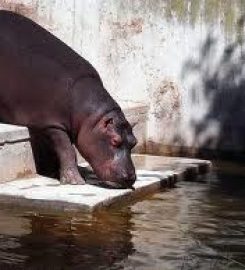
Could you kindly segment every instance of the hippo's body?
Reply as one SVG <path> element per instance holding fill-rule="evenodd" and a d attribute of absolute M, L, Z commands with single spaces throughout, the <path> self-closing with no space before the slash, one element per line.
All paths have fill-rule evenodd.
<path fill-rule="evenodd" d="M 72 144 L 76 145 L 79 151 L 90 163 L 98 177 L 105 181 L 122 184 L 128 181 L 132 184 L 135 179 L 134 169 L 130 155 L 130 150 L 136 143 L 130 126 L 126 120 L 119 106 L 104 88 L 99 75 L 92 65 L 80 56 L 64 43 L 47 31 L 29 19 L 17 14 L 6 11 L 0 11 L 0 122 L 26 126 L 44 133 L 48 136 L 60 162 L 60 179 L 66 183 L 82 183 L 83 181 L 77 170 L 74 151 Z"/>

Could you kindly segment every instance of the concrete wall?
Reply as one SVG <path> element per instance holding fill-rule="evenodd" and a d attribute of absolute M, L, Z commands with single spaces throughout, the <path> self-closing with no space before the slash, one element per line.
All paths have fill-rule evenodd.
<path fill-rule="evenodd" d="M 245 109 L 243 105 L 245 100 L 244 36 L 245 4 L 244 0 L 129 0 L 14 0 L 8 1 L 0 0 L 0 7 L 17 11 L 33 19 L 48 29 L 71 46 L 93 64 L 99 72 L 108 90 L 116 99 L 119 103 L 142 104 L 148 104 L 150 109 L 147 133 L 147 152 L 176 154 L 185 151 L 195 151 L 200 148 L 241 151 L 245 151 L 245 120 Z"/>

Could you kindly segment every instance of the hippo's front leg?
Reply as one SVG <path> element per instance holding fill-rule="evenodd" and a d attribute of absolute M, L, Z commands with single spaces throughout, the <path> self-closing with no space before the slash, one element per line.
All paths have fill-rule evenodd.
<path fill-rule="evenodd" d="M 48 128 L 45 132 L 49 139 L 50 139 L 58 158 L 60 166 L 59 165 L 60 181 L 63 184 L 85 184 L 85 180 L 82 177 L 78 171 L 77 165 L 76 162 L 76 155 L 75 150 L 71 143 L 69 137 L 65 131 L 59 129 L 53 128 Z"/>

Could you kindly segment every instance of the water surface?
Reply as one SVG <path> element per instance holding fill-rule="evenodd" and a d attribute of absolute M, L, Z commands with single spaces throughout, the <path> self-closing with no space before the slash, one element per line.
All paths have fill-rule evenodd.
<path fill-rule="evenodd" d="M 16 209 L 0 206 L 0 269 L 106 269 L 157 269 L 161 270 L 182 269 L 245 269 L 245 177 L 242 171 L 236 173 L 238 169 L 226 165 L 222 167 L 229 170 L 218 170 L 209 176 L 200 178 L 198 182 L 181 182 L 174 188 L 151 196 L 130 206 L 116 208 L 93 214 L 46 213 L 21 209 Z"/>

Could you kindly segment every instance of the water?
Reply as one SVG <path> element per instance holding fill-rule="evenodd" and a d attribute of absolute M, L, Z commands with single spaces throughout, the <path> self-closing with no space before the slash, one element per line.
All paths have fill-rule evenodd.
<path fill-rule="evenodd" d="M 114 208 L 106 211 L 93 214 L 80 214 L 40 213 L 28 210 L 12 209 L 0 207 L 0 269 L 87 269 L 149 269 L 153 270 L 190 269 L 245 269 L 245 175 L 241 170 L 240 174 L 233 172 L 238 170 L 233 169 L 225 173 L 219 170 L 205 178 L 201 178 L 199 182 L 189 182 L 179 183 L 176 188 L 154 195 L 130 206 L 125 206 L 119 209 Z"/>

